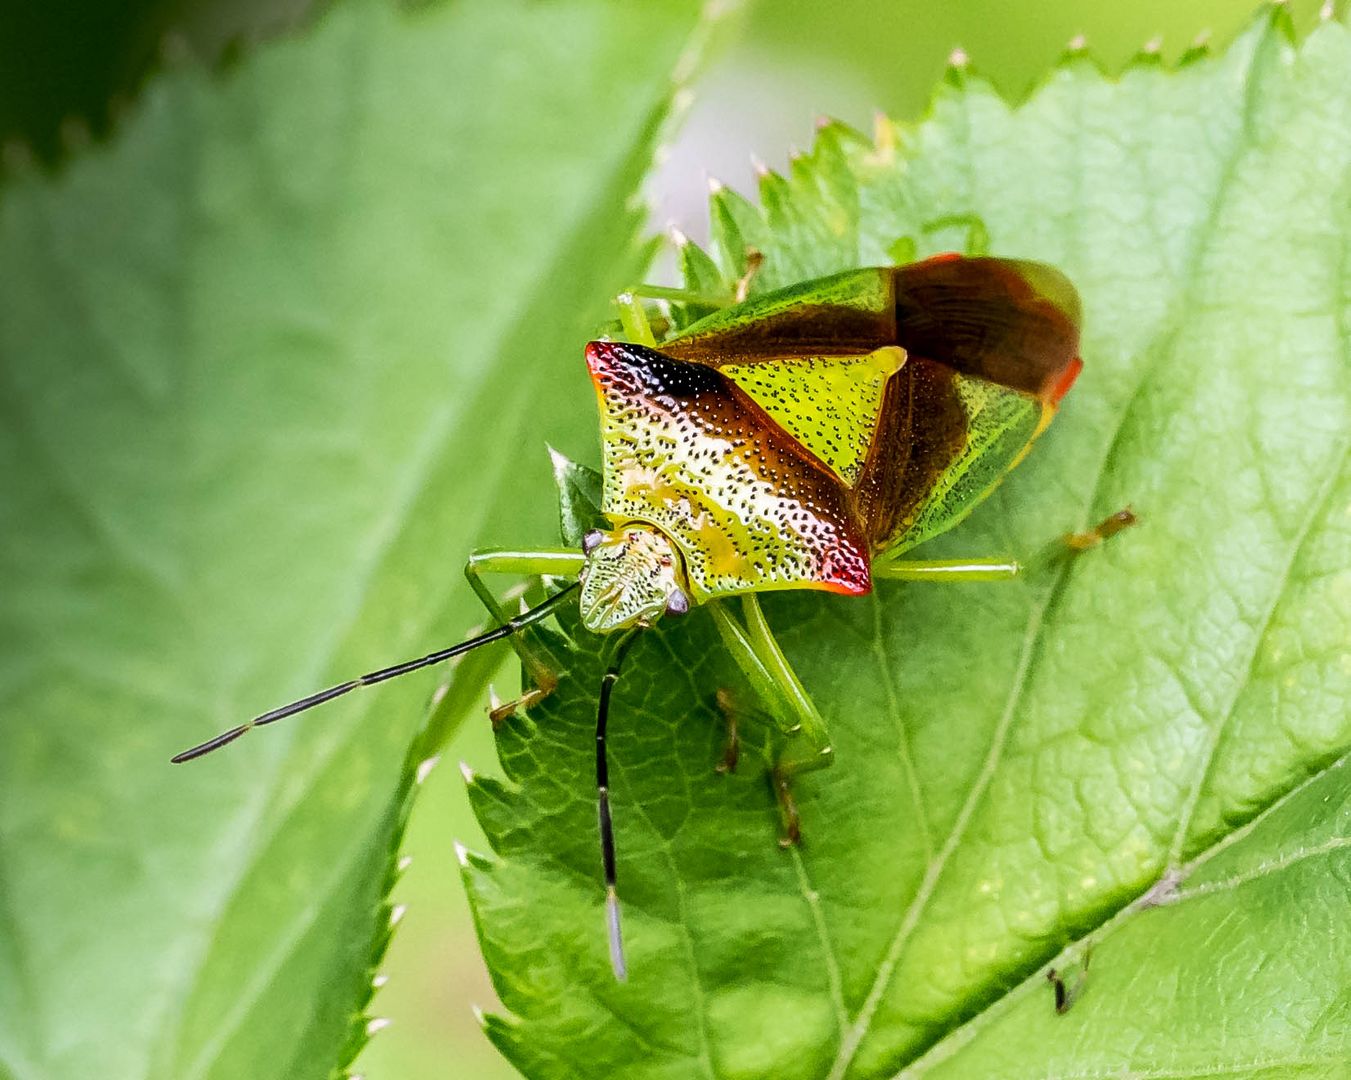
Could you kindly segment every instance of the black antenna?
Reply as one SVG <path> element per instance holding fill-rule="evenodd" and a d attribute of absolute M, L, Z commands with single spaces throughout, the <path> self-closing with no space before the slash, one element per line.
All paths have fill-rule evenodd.
<path fill-rule="evenodd" d="M 304 711 L 345 694 L 357 688 L 377 683 L 421 669 L 507 637 L 520 630 L 547 617 L 579 586 L 574 582 L 540 604 L 509 620 L 503 625 L 451 647 L 370 673 L 315 693 L 284 706 L 272 710 L 173 757 L 172 763 L 181 763 L 198 758 L 230 743 L 255 727 L 260 727 Z"/>
<path fill-rule="evenodd" d="M 611 962 L 616 979 L 621 982 L 626 980 L 627 972 L 623 949 L 616 879 L 616 855 L 608 790 L 608 766 L 606 750 L 606 734 L 610 697 L 626 653 L 636 638 L 638 627 L 626 633 L 615 646 L 611 663 L 602 680 L 599 694 L 596 725 L 596 768 L 599 829 L 606 890 L 606 912 Z"/>

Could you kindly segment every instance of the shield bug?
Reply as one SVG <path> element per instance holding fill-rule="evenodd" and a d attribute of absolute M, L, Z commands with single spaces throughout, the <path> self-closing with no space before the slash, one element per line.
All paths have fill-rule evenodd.
<path fill-rule="evenodd" d="M 641 307 L 632 297 L 620 299 L 627 340 L 593 340 L 584 352 L 599 404 L 603 464 L 602 511 L 609 527 L 586 534 L 581 550 L 483 551 L 470 556 L 465 572 L 498 626 L 465 642 L 333 686 L 268 712 L 174 757 L 175 763 L 197 758 L 246 733 L 363 687 L 408 673 L 504 638 L 512 640 L 534 685 L 521 701 L 539 700 L 557 681 L 550 664 L 521 631 L 575 601 L 586 629 L 615 636 L 596 704 L 597 800 L 611 957 L 616 976 L 624 978 L 605 734 L 612 692 L 634 635 L 657 620 L 704 604 L 762 706 L 788 737 L 773 774 L 788 844 L 797 839 L 798 818 L 789 783 L 795 775 L 831 762 L 826 725 L 772 635 L 756 596 L 768 590 L 813 589 L 848 595 L 866 595 L 878 579 L 965 581 L 1012 578 L 1019 567 L 1010 561 L 914 561 L 899 556 L 961 521 L 1022 458 L 1052 419 L 1079 372 L 1079 302 L 1074 288 L 1060 272 L 1036 262 L 946 255 L 903 266 L 852 270 L 733 302 L 658 344 Z M 572 582 L 536 607 L 509 618 L 483 579 L 485 572 L 566 578 Z"/>

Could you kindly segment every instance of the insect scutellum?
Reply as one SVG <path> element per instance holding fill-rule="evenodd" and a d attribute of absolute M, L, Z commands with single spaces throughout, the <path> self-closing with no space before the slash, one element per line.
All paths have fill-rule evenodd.
<path fill-rule="evenodd" d="M 557 666 L 543 645 L 522 633 L 576 599 L 584 628 L 609 636 L 595 714 L 597 805 L 611 962 L 616 978 L 625 979 L 606 744 L 611 697 L 637 633 L 661 617 L 704 606 L 751 690 L 781 734 L 784 748 L 771 772 L 786 844 L 797 841 L 798 815 L 789 780 L 834 760 L 826 725 L 775 639 L 756 597 L 762 591 L 805 588 L 861 596 L 878 580 L 985 581 L 1012 578 L 1019 569 L 1010 559 L 901 561 L 897 556 L 957 524 L 1015 467 L 1050 421 L 1078 373 L 1079 305 L 1073 286 L 1054 268 L 1025 261 L 947 255 L 906 266 L 853 270 L 743 300 L 749 278 L 728 297 L 727 306 L 659 344 L 633 296 L 619 302 L 629 342 L 593 341 L 585 350 L 600 409 L 603 465 L 601 512 L 609 524 L 586 534 L 577 549 L 475 552 L 465 574 L 498 626 L 457 645 L 353 679 L 269 711 L 172 758 L 176 763 L 203 756 L 248 732 L 364 687 L 429 666 L 503 639 L 512 643 L 534 685 L 520 701 L 532 705 L 558 685 Z M 486 572 L 571 581 L 545 601 L 511 617 L 481 578 Z M 1094 530 L 1066 540 L 1074 551 L 1090 547 L 1135 520 L 1124 510 Z M 676 300 L 680 290 L 660 289 L 652 294 Z"/>

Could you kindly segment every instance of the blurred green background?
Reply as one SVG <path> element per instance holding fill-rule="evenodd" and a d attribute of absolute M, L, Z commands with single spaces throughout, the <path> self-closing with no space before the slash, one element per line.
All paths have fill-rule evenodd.
<path fill-rule="evenodd" d="M 1126 6 L 1078 0 L 952 0 L 920 2 L 765 0 L 752 8 L 736 41 L 701 78 L 695 107 L 652 182 L 653 227 L 672 223 L 696 237 L 704 235 L 703 203 L 710 174 L 743 191 L 752 191 L 752 154 L 777 169 L 795 147 L 808 145 L 817 117 L 829 114 L 866 129 L 876 108 L 902 118 L 918 116 L 952 49 L 963 47 L 975 68 L 1015 98 L 1028 92 L 1075 35 L 1082 34 L 1105 67 L 1115 71 L 1146 43 L 1157 40 L 1167 58 L 1175 58 L 1203 32 L 1222 43 L 1248 21 L 1255 7 L 1247 0 L 1145 0 Z M 316 6 L 301 0 L 142 0 L 121 4 L 69 0 L 38 6 L 7 0 L 0 18 L 0 129 L 7 162 L 33 154 L 50 164 L 90 137 L 116 137 L 116 118 L 162 63 L 226 65 L 251 44 L 276 33 L 300 32 Z M 486 723 L 466 727 L 424 789 L 406 846 L 414 861 L 395 898 L 409 908 L 385 965 L 390 980 L 377 999 L 376 1012 L 396 1019 L 361 1057 L 360 1069 L 373 1080 L 425 1075 L 490 1078 L 514 1075 L 481 1037 L 470 1006 L 492 1007 L 495 1000 L 476 947 L 452 849 L 454 839 L 482 848 L 453 762 L 463 759 L 481 771 L 493 770 L 493 743 Z M 1317 16 L 1315 0 L 1300 0 L 1291 7 L 1302 30 Z"/>

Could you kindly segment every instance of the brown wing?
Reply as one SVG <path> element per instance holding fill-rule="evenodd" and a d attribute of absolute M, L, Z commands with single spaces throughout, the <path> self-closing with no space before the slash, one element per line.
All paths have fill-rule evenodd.
<path fill-rule="evenodd" d="M 857 489 L 857 505 L 873 550 L 896 554 L 952 527 L 974 508 L 1018 462 L 1051 419 L 1059 401 L 1079 371 L 1079 301 L 1072 285 L 1057 271 L 1041 264 L 1011 260 L 941 257 L 894 271 L 897 341 L 908 353 L 908 363 L 889 384 L 872 452 Z"/>

